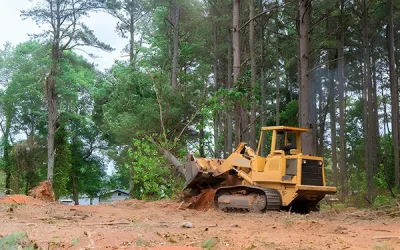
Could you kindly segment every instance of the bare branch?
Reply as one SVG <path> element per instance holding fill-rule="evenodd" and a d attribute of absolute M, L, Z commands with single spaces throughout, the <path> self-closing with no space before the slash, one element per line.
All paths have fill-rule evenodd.
<path fill-rule="evenodd" d="M 156 87 L 154 78 L 150 72 L 149 75 L 152 80 L 156 97 L 158 104 L 159 108 L 160 120 L 161 125 L 164 138 L 165 142 L 167 142 L 167 139 L 166 132 L 163 119 L 163 115 L 161 102 L 159 96 L 157 92 L 157 88 Z"/>

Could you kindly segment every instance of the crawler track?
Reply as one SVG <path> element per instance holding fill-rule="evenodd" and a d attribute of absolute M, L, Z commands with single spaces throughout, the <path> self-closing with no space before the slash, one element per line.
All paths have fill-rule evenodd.
<path fill-rule="evenodd" d="M 279 211 L 282 203 L 280 193 L 274 189 L 251 186 L 231 186 L 227 187 L 222 187 L 217 190 L 214 199 L 214 207 L 227 211 L 254 212 L 258 213 L 269 211 Z"/>

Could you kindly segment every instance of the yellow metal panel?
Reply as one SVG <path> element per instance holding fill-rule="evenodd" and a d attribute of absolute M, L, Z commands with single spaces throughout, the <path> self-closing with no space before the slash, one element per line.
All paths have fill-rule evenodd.
<path fill-rule="evenodd" d="M 262 127 L 262 131 L 269 131 L 273 130 L 282 131 L 284 130 L 290 132 L 306 132 L 310 131 L 306 128 L 302 128 L 287 126 L 270 126 L 268 127 Z"/>
<path fill-rule="evenodd" d="M 323 192 L 327 194 L 332 194 L 336 193 L 336 187 L 324 186 L 314 186 L 302 185 L 298 185 L 297 188 L 298 191 L 314 191 Z"/>
<path fill-rule="evenodd" d="M 254 169 L 259 172 L 264 171 L 265 166 L 266 162 L 266 158 L 264 157 L 257 157 L 256 160 L 257 167 L 256 168 L 252 167 Z"/>

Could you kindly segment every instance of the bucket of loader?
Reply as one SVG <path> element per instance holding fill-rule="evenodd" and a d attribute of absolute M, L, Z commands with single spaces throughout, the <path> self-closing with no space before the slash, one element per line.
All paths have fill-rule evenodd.
<path fill-rule="evenodd" d="M 223 160 L 222 159 L 206 158 L 195 158 L 193 154 L 188 154 L 187 161 L 185 165 L 186 172 L 185 173 L 185 182 L 184 189 L 191 188 L 201 189 L 212 188 L 218 187 L 227 177 L 224 175 L 215 176 L 214 174 L 218 166 L 222 164 Z"/>

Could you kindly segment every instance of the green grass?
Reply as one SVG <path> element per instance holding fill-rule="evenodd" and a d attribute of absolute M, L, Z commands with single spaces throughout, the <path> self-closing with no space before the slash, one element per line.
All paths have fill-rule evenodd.
<path fill-rule="evenodd" d="M 207 250 L 213 249 L 216 245 L 217 243 L 218 245 L 218 238 L 214 237 L 209 239 L 208 239 L 204 241 L 201 245 L 202 248 L 205 249 L 209 249 Z"/>
<path fill-rule="evenodd" d="M 136 241 L 136 246 L 142 247 L 146 247 L 150 246 L 150 244 L 142 239 L 138 238 Z"/>
<path fill-rule="evenodd" d="M 17 232 L 12 234 L 1 239 L 0 240 L 0 249 L 15 250 L 23 249 L 26 250 L 35 250 L 34 246 L 29 239 L 26 233 L 24 232 Z"/>
<path fill-rule="evenodd" d="M 78 237 L 76 238 L 71 242 L 71 246 L 73 246 L 77 244 L 80 240 L 80 238 Z"/>
<path fill-rule="evenodd" d="M 378 243 L 377 243 L 373 249 L 376 250 L 393 250 L 395 249 L 389 246 L 385 243 L 381 242 L 380 242 Z"/>

